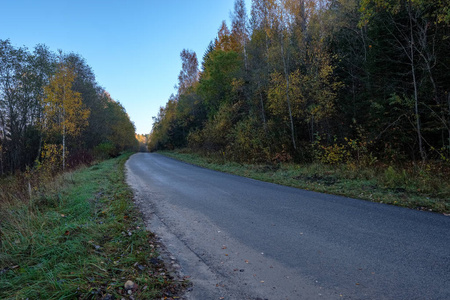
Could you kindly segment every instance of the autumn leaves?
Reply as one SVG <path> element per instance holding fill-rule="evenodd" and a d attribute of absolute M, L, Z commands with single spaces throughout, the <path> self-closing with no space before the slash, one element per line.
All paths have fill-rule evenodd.
<path fill-rule="evenodd" d="M 58 71 L 53 77 L 48 85 L 44 89 L 46 97 L 43 101 L 44 112 L 43 123 L 43 127 L 49 134 L 49 136 L 62 136 L 62 168 L 65 169 L 66 153 L 66 136 L 76 136 L 80 134 L 82 128 L 86 127 L 90 111 L 82 105 L 81 93 L 73 91 L 72 85 L 76 75 L 70 67 L 61 62 L 58 67 Z"/>

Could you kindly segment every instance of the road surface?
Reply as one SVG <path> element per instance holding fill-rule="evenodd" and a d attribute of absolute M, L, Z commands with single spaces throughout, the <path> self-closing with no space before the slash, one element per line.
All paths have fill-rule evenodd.
<path fill-rule="evenodd" d="M 134 190 L 136 201 L 147 220 L 149 229 L 158 235 L 180 267 L 181 274 L 189 277 L 194 287 L 186 295 L 187 299 L 450 299 L 450 217 L 337 196 L 322 194 L 263 182 L 213 171 L 183 163 L 157 154 L 139 153 L 132 156 L 127 163 L 127 180 Z"/>

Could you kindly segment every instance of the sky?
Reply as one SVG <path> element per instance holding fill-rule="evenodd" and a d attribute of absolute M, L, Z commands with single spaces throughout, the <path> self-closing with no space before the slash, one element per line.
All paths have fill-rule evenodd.
<path fill-rule="evenodd" d="M 160 106 L 164 106 L 172 93 L 176 93 L 175 87 L 181 66 L 180 52 L 185 48 L 196 52 L 200 65 L 203 56 L 210 42 L 214 39 L 223 19 L 231 27 L 230 15 L 234 7 L 234 0 L 75 0 L 0 0 L 2 15 L 0 19 L 0 40 L 9 39 L 12 45 L 18 47 L 27 47 L 31 52 L 37 44 L 45 44 L 55 53 L 59 48 L 65 53 L 74 52 L 83 57 L 92 69 L 99 85 L 109 92 L 112 98 L 123 105 L 136 127 L 136 132 L 140 134 L 150 134 L 152 123 L 152 117 L 157 115 Z M 251 0 L 246 0 L 247 13 L 250 14 Z"/>

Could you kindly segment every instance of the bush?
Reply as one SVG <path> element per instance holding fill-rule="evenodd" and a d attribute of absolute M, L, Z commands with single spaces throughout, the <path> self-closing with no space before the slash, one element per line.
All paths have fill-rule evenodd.
<path fill-rule="evenodd" d="M 120 154 L 119 153 L 114 145 L 110 142 L 105 142 L 98 145 L 94 148 L 94 154 L 96 158 L 101 159 L 113 158 L 118 156 Z"/>
<path fill-rule="evenodd" d="M 80 150 L 70 155 L 67 162 L 67 166 L 70 168 L 74 168 L 81 165 L 89 165 L 93 162 L 94 158 L 92 154 L 89 152 L 85 150 Z"/>
<path fill-rule="evenodd" d="M 372 153 L 369 148 L 372 143 L 357 139 L 353 139 L 345 137 L 344 139 L 344 143 L 338 143 L 336 137 L 334 138 L 333 143 L 327 145 L 323 145 L 322 140 L 320 136 L 316 136 L 316 140 L 313 144 L 315 158 L 321 162 L 327 164 L 337 164 L 346 163 L 359 166 L 373 166 L 377 162 L 377 158 Z"/>
<path fill-rule="evenodd" d="M 392 166 L 390 166 L 385 170 L 384 174 L 383 181 L 386 187 L 393 188 L 400 187 L 406 187 L 407 182 L 408 178 L 406 171 L 404 170 L 401 172 L 396 171 Z"/>

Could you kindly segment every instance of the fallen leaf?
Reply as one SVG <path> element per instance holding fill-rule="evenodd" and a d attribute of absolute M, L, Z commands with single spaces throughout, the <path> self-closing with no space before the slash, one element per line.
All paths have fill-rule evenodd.
<path fill-rule="evenodd" d="M 64 235 L 65 234 L 67 237 L 70 233 L 70 232 L 69 230 L 65 231 Z"/>

